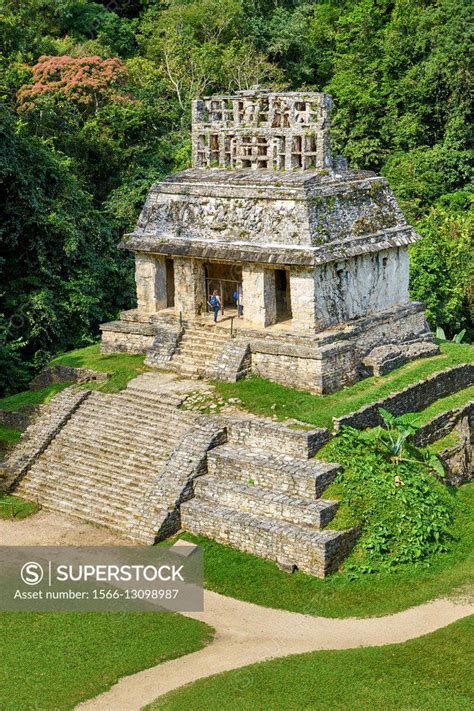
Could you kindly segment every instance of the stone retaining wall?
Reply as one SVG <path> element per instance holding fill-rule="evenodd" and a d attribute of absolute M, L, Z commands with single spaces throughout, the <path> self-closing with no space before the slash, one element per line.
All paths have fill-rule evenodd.
<path fill-rule="evenodd" d="M 29 424 L 31 415 L 34 411 L 34 408 L 30 408 L 29 412 L 19 411 L 11 411 L 0 409 L 0 425 L 22 431 L 26 430 Z"/>
<path fill-rule="evenodd" d="M 90 381 L 104 382 L 108 380 L 109 374 L 105 372 L 101 372 L 86 368 L 78 368 L 59 364 L 48 366 L 44 369 L 31 381 L 29 386 L 31 390 L 37 390 L 52 384 L 65 382 L 84 383 Z"/>
<path fill-rule="evenodd" d="M 349 426 L 359 429 L 364 429 L 377 426 L 382 424 L 382 419 L 378 413 L 379 408 L 384 408 L 396 416 L 411 412 L 416 412 L 425 408 L 437 400 L 472 385 L 474 381 L 474 364 L 464 364 L 438 372 L 427 378 L 398 392 L 370 404 L 348 415 L 334 419 L 334 426 L 337 431 L 342 426 Z"/>
<path fill-rule="evenodd" d="M 157 325 L 157 333 L 152 346 L 148 349 L 144 363 L 150 366 L 158 366 L 170 361 L 177 348 L 183 334 L 184 330 L 179 324 L 163 324 Z"/>
<path fill-rule="evenodd" d="M 299 459 L 309 459 L 332 437 L 328 429 L 322 428 L 315 428 L 311 430 L 293 429 L 285 425 L 258 419 L 242 419 L 220 418 L 226 425 L 228 433 L 228 441 L 233 444 L 253 448 L 265 448 L 270 452 L 274 451 L 280 453 L 290 455 Z"/>
<path fill-rule="evenodd" d="M 101 353 L 112 353 L 125 352 L 133 354 L 145 354 L 147 350 L 153 346 L 156 338 L 156 327 L 148 323 L 135 322 L 131 321 L 115 321 L 100 325 L 102 333 L 101 346 Z"/>
<path fill-rule="evenodd" d="M 433 418 L 418 429 L 413 438 L 414 444 L 419 447 L 424 447 L 442 438 L 451 432 L 460 422 L 466 416 L 472 419 L 474 412 L 474 401 L 472 401 L 462 408 L 460 408 L 441 413 Z"/>
<path fill-rule="evenodd" d="M 2 483 L 3 489 L 8 490 L 16 486 L 32 465 L 45 450 L 85 399 L 89 397 L 91 391 L 77 391 L 72 388 L 67 388 L 57 395 L 46 405 L 42 407 L 42 417 L 39 418 L 30 426 L 3 465 L 6 477 Z"/>

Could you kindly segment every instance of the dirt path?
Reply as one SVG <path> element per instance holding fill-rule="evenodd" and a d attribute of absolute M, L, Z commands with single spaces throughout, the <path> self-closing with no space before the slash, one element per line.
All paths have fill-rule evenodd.
<path fill-rule="evenodd" d="M 213 626 L 217 636 L 209 646 L 199 651 L 154 667 L 122 679 L 107 692 L 77 707 L 81 711 L 138 711 L 161 695 L 198 679 L 272 658 L 319 650 L 339 649 L 400 643 L 434 631 L 474 612 L 474 605 L 464 601 L 437 600 L 390 616 L 365 619 L 329 619 L 267 608 L 233 599 L 211 592 L 205 592 L 205 612 L 185 614 Z"/>
<path fill-rule="evenodd" d="M 74 518 L 42 509 L 42 510 L 25 520 L 6 520 L 0 519 L 0 545 L 32 546 L 37 545 L 67 545 L 71 546 L 92 545 L 130 545 L 130 542 L 111 531 L 104 529 Z"/>
<path fill-rule="evenodd" d="M 199 651 L 123 678 L 107 692 L 77 707 L 82 711 L 137 711 L 163 694 L 198 679 L 272 658 L 319 650 L 339 649 L 400 643 L 434 631 L 474 612 L 474 604 L 464 600 L 436 600 L 390 616 L 364 619 L 334 619 L 317 617 L 263 607 L 205 591 L 205 611 L 185 614 L 212 626 L 217 632 L 211 645 Z M 12 521 L 0 520 L 0 545 L 119 545 L 127 542 L 113 533 L 72 518 L 43 510 L 25 521 Z"/>

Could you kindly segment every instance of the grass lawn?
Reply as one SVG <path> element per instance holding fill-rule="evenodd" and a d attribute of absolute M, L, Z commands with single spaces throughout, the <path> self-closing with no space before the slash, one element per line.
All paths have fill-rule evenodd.
<path fill-rule="evenodd" d="M 401 566 L 394 572 L 356 575 L 342 571 L 321 580 L 300 572 L 290 575 L 279 570 L 275 563 L 240 551 L 206 538 L 184 534 L 180 536 L 203 546 L 205 558 L 205 585 L 207 589 L 264 606 L 330 617 L 370 616 L 383 615 L 408 608 L 472 583 L 474 578 L 474 483 L 465 485 L 456 491 L 461 503 L 461 512 L 455 523 L 454 534 L 457 539 L 449 553 L 434 555 L 422 564 Z"/>
<path fill-rule="evenodd" d="M 474 706 L 474 678 L 472 674 L 472 641 L 474 634 L 474 616 L 457 622 L 439 631 L 402 644 L 337 651 L 324 651 L 278 659 L 253 665 L 198 681 L 166 695 L 147 708 L 169 710 L 197 709 L 222 710 L 251 709 L 255 711 L 283 711 L 305 709 L 328 711 L 382 710 L 387 711 L 470 711 Z"/>
<path fill-rule="evenodd" d="M 22 519 L 26 518 L 32 514 L 37 512 L 38 508 L 36 503 L 24 501 L 24 500 L 18 497 L 0 493 L 0 519 Z"/>
<path fill-rule="evenodd" d="M 40 405 L 47 402 L 55 396 L 59 392 L 72 384 L 69 382 L 55 383 L 37 390 L 27 390 L 0 399 L 0 408 L 6 410 L 13 412 L 25 407 L 32 407 Z"/>
<path fill-rule="evenodd" d="M 426 449 L 433 454 L 438 455 L 444 450 L 455 446 L 460 443 L 460 438 L 458 433 L 454 430 L 442 438 L 428 445 Z"/>
<path fill-rule="evenodd" d="M 332 418 L 348 414 L 366 405 L 415 383 L 440 370 L 464 363 L 474 362 L 474 347 L 467 344 L 442 343 L 440 347 L 442 351 L 440 355 L 408 363 L 385 376 L 366 378 L 333 394 L 323 395 L 316 395 L 282 386 L 257 377 L 251 377 L 235 383 L 215 382 L 215 386 L 219 395 L 224 398 L 235 397 L 242 401 L 242 408 L 259 415 L 268 416 L 276 415 L 279 420 L 292 418 L 321 427 L 332 427 Z"/>
<path fill-rule="evenodd" d="M 110 373 L 110 377 L 107 382 L 103 383 L 94 382 L 88 383 L 86 387 L 104 392 L 115 393 L 125 388 L 129 380 L 142 373 L 151 370 L 144 363 L 144 356 L 124 353 L 118 354 L 100 354 L 100 343 L 65 353 L 58 356 L 51 361 L 51 365 L 61 365 L 93 369 L 97 371 Z"/>
<path fill-rule="evenodd" d="M 14 428 L 7 427 L 3 425 L 0 425 L 0 448 L 10 445 L 14 445 L 20 440 L 21 436 L 21 432 Z"/>
<path fill-rule="evenodd" d="M 108 689 L 121 677 L 200 649 L 211 639 L 212 630 L 205 624 L 171 613 L 1 613 L 0 618 L 1 632 L 0 641 L 1 676 L 0 693 L 0 708 L 4 711 L 16 711 L 20 709 L 38 709 L 63 711 Z"/>
<path fill-rule="evenodd" d="M 474 399 L 474 385 L 473 385 L 436 401 L 420 412 L 419 416 L 414 423 L 419 426 L 424 424 L 437 415 L 443 412 L 453 409 L 461 408 Z"/>

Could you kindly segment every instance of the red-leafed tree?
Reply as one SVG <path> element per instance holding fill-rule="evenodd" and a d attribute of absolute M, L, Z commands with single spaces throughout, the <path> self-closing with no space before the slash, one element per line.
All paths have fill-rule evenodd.
<path fill-rule="evenodd" d="M 126 92 L 126 87 L 128 76 L 125 64 L 117 58 L 104 59 L 99 56 L 78 57 L 64 56 L 42 56 L 32 68 L 32 79 L 33 83 L 22 86 L 18 92 L 19 107 L 24 110 L 30 110 L 36 108 L 46 98 L 62 98 L 78 103 L 84 111 L 94 111 L 107 101 L 120 102 L 131 101 Z"/>

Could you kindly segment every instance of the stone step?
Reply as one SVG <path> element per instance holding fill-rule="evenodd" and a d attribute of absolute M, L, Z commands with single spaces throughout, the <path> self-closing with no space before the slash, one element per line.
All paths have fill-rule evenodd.
<path fill-rule="evenodd" d="M 25 485 L 18 489 L 18 495 L 29 500 L 37 500 L 41 502 L 48 500 L 51 506 L 56 502 L 60 505 L 63 500 L 80 509 L 96 508 L 100 510 L 107 510 L 111 516 L 115 515 L 120 516 L 131 516 L 140 511 L 142 502 L 142 495 L 138 496 L 126 490 L 119 492 L 114 495 L 101 489 L 88 490 L 89 494 L 78 486 L 74 488 L 55 483 L 54 487 L 38 487 Z"/>
<path fill-rule="evenodd" d="M 102 408 L 106 411 L 116 412 L 122 410 L 126 412 L 141 412 L 142 414 L 167 413 L 172 413 L 176 411 L 179 406 L 180 400 L 178 396 L 170 397 L 168 393 L 164 394 L 148 391 L 138 386 L 136 389 L 131 383 L 129 387 L 117 395 L 105 395 L 102 393 L 94 393 L 88 398 L 87 403 L 98 408 Z M 93 397 L 99 395 L 103 397 Z"/>
<path fill-rule="evenodd" d="M 178 408 L 170 410 L 155 408 L 150 409 L 137 407 L 135 408 L 125 407 L 120 402 L 109 407 L 93 401 L 87 405 L 87 401 L 78 411 L 77 414 L 85 413 L 89 416 L 93 416 L 99 418 L 105 417 L 108 419 L 120 421 L 125 420 L 131 423 L 141 424 L 143 426 L 152 426 L 158 421 L 177 421 L 186 422 L 187 418 L 182 415 Z"/>
<path fill-rule="evenodd" d="M 210 366 L 203 366 L 198 363 L 188 363 L 190 362 L 182 363 L 177 361 L 173 363 L 172 369 L 179 374 L 184 377 L 194 377 L 201 378 L 211 376 L 215 370 Z"/>
<path fill-rule="evenodd" d="M 155 411 L 166 412 L 172 412 L 178 408 L 180 403 L 180 397 L 166 393 L 162 393 L 151 390 L 147 390 L 142 386 L 134 386 L 132 380 L 124 391 L 120 393 L 118 397 L 120 402 L 128 402 L 131 406 L 135 406 L 139 409 L 150 408 Z"/>
<path fill-rule="evenodd" d="M 80 439 L 84 439 L 92 444 L 102 442 L 107 443 L 112 448 L 123 449 L 131 445 L 134 449 L 142 449 L 146 453 L 153 453 L 158 448 L 170 449 L 174 448 L 188 428 L 179 426 L 165 430 L 157 428 L 137 435 L 136 431 L 110 424 L 108 428 L 103 425 L 95 428 L 93 422 L 71 420 L 60 436 L 65 437 L 69 434 Z"/>
<path fill-rule="evenodd" d="M 209 366 L 203 366 L 201 363 L 188 360 L 184 361 L 176 360 L 173 359 L 169 364 L 169 369 L 178 373 L 184 377 L 188 377 L 193 379 L 197 379 L 205 377 L 211 377 L 213 374 L 213 367 Z"/>
<path fill-rule="evenodd" d="M 262 450 L 244 448 L 227 444 L 209 451 L 208 458 L 208 466 L 209 474 L 222 480 L 245 483 L 264 489 L 288 495 L 312 499 L 320 497 L 323 492 L 334 480 L 339 470 L 339 465 L 313 460 L 300 460 L 287 455 L 275 455 Z"/>
<path fill-rule="evenodd" d="M 190 352 L 189 350 L 181 348 L 177 348 L 173 356 L 172 361 L 182 360 L 188 360 L 193 363 L 199 364 L 204 366 L 213 365 L 215 364 L 219 356 L 219 352 L 210 354 L 197 351 Z"/>
<path fill-rule="evenodd" d="M 88 522 L 93 521 L 94 525 L 100 526 L 117 532 L 125 537 L 129 537 L 130 522 L 133 518 L 129 515 L 120 515 L 116 512 L 110 514 L 105 511 L 97 507 L 85 508 L 68 501 L 50 501 L 46 499 L 42 502 L 42 506 L 47 510 L 58 511 L 68 516 L 72 516 L 78 519 Z"/>
<path fill-rule="evenodd" d="M 207 329 L 186 329 L 182 337 L 181 341 L 192 340 L 194 341 L 223 343 L 230 340 L 230 333 L 217 330 L 216 327 L 213 326 Z"/>
<path fill-rule="evenodd" d="M 57 484 L 53 487 L 43 489 L 25 486 L 21 490 L 21 494 L 24 498 L 49 502 L 50 506 L 57 504 L 59 510 L 64 502 L 78 510 L 101 512 L 105 511 L 110 518 L 121 519 L 129 518 L 140 511 L 142 498 L 134 495 L 126 490 L 114 494 L 99 489 L 89 490 L 89 495 L 76 483 L 74 488 Z"/>
<path fill-rule="evenodd" d="M 181 505 L 181 524 L 184 529 L 196 535 L 203 535 L 251 554 L 271 559 L 289 568 L 293 566 L 306 573 L 322 577 L 337 569 L 354 544 L 356 536 L 355 531 L 318 531 L 246 512 L 238 511 L 195 498 Z"/>
<path fill-rule="evenodd" d="M 158 415 L 154 418 L 145 419 L 139 416 L 133 416 L 128 413 L 104 413 L 100 410 L 96 410 L 93 406 L 90 408 L 80 410 L 71 417 L 71 422 L 93 425 L 95 431 L 106 430 L 113 430 L 119 433 L 127 434 L 129 432 L 137 433 L 138 437 L 145 438 L 151 436 L 155 433 L 169 434 L 178 430 L 183 432 L 189 425 L 189 421 L 179 415 L 175 417 L 169 417 L 166 415 Z"/>
<path fill-rule="evenodd" d="M 91 446 L 86 448 L 72 442 L 66 444 L 62 442 L 53 444 L 41 457 L 54 462 L 61 466 L 73 467 L 81 463 L 88 466 L 91 472 L 106 469 L 117 472 L 129 472 L 134 475 L 158 472 L 169 456 L 167 452 L 159 453 L 152 457 L 146 459 L 142 457 L 140 451 L 133 451 L 120 457 L 115 455 L 113 451 L 100 450 Z"/>
<path fill-rule="evenodd" d="M 129 508 L 132 510 L 143 498 L 155 480 L 155 476 L 145 477 L 137 477 L 133 480 L 125 478 L 122 473 L 116 473 L 115 477 L 99 477 L 96 469 L 94 476 L 88 475 L 78 466 L 65 478 L 61 468 L 53 462 L 43 461 L 31 472 L 34 476 L 28 474 L 19 486 L 18 491 L 39 493 L 51 499 L 60 498 L 73 495 L 74 500 L 95 501 L 101 499 L 107 507 Z"/>
<path fill-rule="evenodd" d="M 183 351 L 187 352 L 198 353 L 203 356 L 210 356 L 214 357 L 218 355 L 226 345 L 227 341 L 215 341 L 211 339 L 199 339 L 183 340 L 178 344 L 177 351 Z"/>
<path fill-rule="evenodd" d="M 43 493 L 53 497 L 60 488 L 67 490 L 75 499 L 74 488 L 78 486 L 78 495 L 85 496 L 89 498 L 97 498 L 100 494 L 107 502 L 114 492 L 128 492 L 131 498 L 137 497 L 137 500 L 148 491 L 157 477 L 156 473 L 151 472 L 146 475 L 142 472 L 140 476 L 134 478 L 130 473 L 96 469 L 92 472 L 86 463 L 76 463 L 75 467 L 69 471 L 67 479 L 64 475 L 64 468 L 58 463 L 51 459 L 37 464 L 26 476 L 19 485 L 18 491 L 34 491 L 38 494 Z"/>
<path fill-rule="evenodd" d="M 173 356 L 171 363 L 179 363 L 182 365 L 188 364 L 197 367 L 201 367 L 205 368 L 214 367 L 218 358 L 212 359 L 202 358 L 197 355 L 191 355 L 187 353 L 181 352 Z"/>
<path fill-rule="evenodd" d="M 326 526 L 336 513 L 339 502 L 320 499 L 314 501 L 300 497 L 294 497 L 238 482 L 232 483 L 216 479 L 211 476 L 204 476 L 196 480 L 194 487 L 196 497 L 223 506 L 291 523 L 296 523 L 301 526 L 319 528 Z"/>

